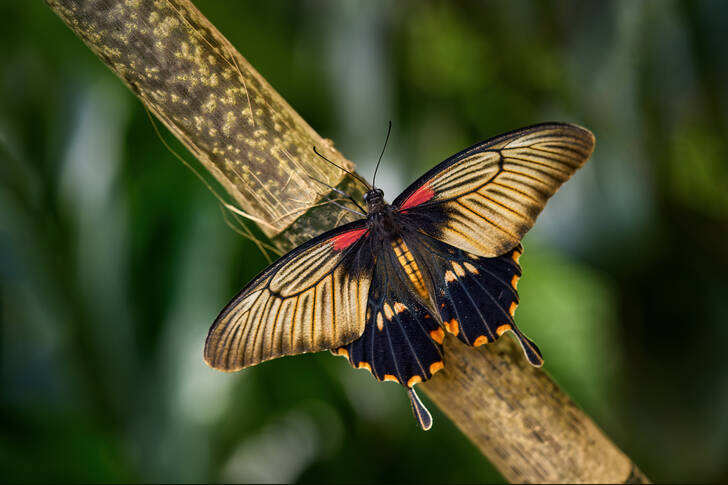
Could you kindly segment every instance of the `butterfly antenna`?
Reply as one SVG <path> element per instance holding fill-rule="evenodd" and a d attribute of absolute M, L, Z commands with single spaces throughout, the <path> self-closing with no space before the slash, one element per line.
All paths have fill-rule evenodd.
<path fill-rule="evenodd" d="M 355 205 L 363 212 L 361 215 L 366 215 L 366 210 L 350 195 L 341 190 L 326 183 L 312 176 L 307 174 L 309 178 L 325 186 L 331 190 L 341 195 L 349 200 Z"/>
<path fill-rule="evenodd" d="M 333 204 L 341 209 L 361 217 L 366 217 L 366 214 L 352 209 L 345 206 L 328 197 L 323 198 L 329 203 Z"/>
<path fill-rule="evenodd" d="M 375 181 L 377 172 L 384 153 L 386 149 L 387 143 L 391 132 L 392 124 L 391 120 L 390 120 L 388 125 L 388 129 L 384 145 L 375 169 L 375 170 L 372 183 L 372 187 L 375 187 Z"/>
<path fill-rule="evenodd" d="M 318 152 L 315 146 L 313 146 L 313 151 L 320 157 L 334 166 L 347 173 L 352 176 L 356 180 L 363 184 L 367 190 L 367 192 L 371 188 L 367 182 L 362 177 L 357 174 L 346 169 L 333 162 Z"/>

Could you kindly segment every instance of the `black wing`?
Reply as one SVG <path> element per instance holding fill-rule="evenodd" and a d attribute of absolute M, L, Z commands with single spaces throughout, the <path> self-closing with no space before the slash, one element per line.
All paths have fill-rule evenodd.
<path fill-rule="evenodd" d="M 359 337 L 364 330 L 366 309 L 372 271 L 370 261 L 372 255 L 365 253 L 369 246 L 361 243 L 369 236 L 366 221 L 361 220 L 327 232 L 294 249 L 265 270 L 250 283 L 224 308 L 211 327 L 205 344 L 204 359 L 211 367 L 226 371 L 236 371 L 280 356 L 325 350 L 345 345 Z"/>
<path fill-rule="evenodd" d="M 537 346 L 518 329 L 513 319 L 519 300 L 516 287 L 522 271 L 517 261 L 523 250 L 520 244 L 502 256 L 489 258 L 474 255 L 417 232 L 411 232 L 406 239 L 418 264 L 429 277 L 432 306 L 436 308 L 445 329 L 465 343 L 476 347 L 496 340 L 506 332 L 512 332 L 519 342 L 529 362 L 535 366 L 541 366 L 544 361 Z"/>
<path fill-rule="evenodd" d="M 393 205 L 423 232 L 450 245 L 480 256 L 491 257 L 500 256 L 516 246 L 534 223 L 549 197 L 585 163 L 593 151 L 594 138 L 591 132 L 576 125 L 557 123 L 547 123 L 524 128 L 493 138 L 469 148 L 442 162 L 419 179 L 394 200 Z"/>
<path fill-rule="evenodd" d="M 378 380 L 397 382 L 410 388 L 416 384 L 426 380 L 443 367 L 441 344 L 443 334 L 437 319 L 432 316 L 429 310 L 410 292 L 408 277 L 398 262 L 393 249 L 385 249 L 376 254 L 373 282 L 370 288 L 366 316 L 366 327 L 361 337 L 348 345 L 338 349 L 333 353 L 346 356 L 354 367 L 368 369 Z"/>
<path fill-rule="evenodd" d="M 422 428 L 426 430 L 430 428 L 432 421 L 430 414 L 420 401 L 413 388 L 417 384 L 427 380 L 444 367 L 441 345 L 444 333 L 436 317 L 432 316 L 429 309 L 410 289 L 413 276 L 412 271 L 418 271 L 416 266 L 407 263 L 402 251 L 408 251 L 401 238 L 390 244 L 384 244 L 371 251 L 375 256 L 373 280 L 369 292 L 366 315 L 366 327 L 360 338 L 331 352 L 347 357 L 352 366 L 370 371 L 378 380 L 397 382 L 407 388 L 413 411 Z M 422 286 L 419 290 L 426 291 Z"/>

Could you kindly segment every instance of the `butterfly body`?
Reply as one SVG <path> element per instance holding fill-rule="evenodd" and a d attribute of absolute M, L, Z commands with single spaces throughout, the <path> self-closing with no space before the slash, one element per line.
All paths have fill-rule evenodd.
<path fill-rule="evenodd" d="M 347 358 L 353 367 L 369 370 L 378 380 L 396 382 L 406 387 L 415 415 L 425 430 L 431 425 L 431 417 L 412 389 L 446 367 L 442 346 L 446 332 L 475 347 L 494 341 L 508 331 L 516 337 L 530 363 L 539 367 L 543 362 L 540 351 L 518 328 L 512 318 L 519 301 L 516 287 L 522 271 L 517 261 L 523 250 L 519 242 L 551 195 L 587 160 L 593 149 L 594 135 L 579 126 L 551 122 L 517 130 L 470 147 L 439 164 L 415 182 L 388 205 L 381 190 L 373 187 L 363 196 L 367 206 L 366 217 L 323 234 L 291 251 L 255 278 L 222 311 L 211 328 L 205 346 L 205 361 L 213 367 L 231 372 L 280 356 L 328 349 Z"/>

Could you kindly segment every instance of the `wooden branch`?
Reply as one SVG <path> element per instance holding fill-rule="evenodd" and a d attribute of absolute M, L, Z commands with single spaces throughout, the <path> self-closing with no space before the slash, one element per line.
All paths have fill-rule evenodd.
<path fill-rule="evenodd" d="M 53 11 L 119 76 L 154 114 L 179 138 L 250 216 L 261 221 L 261 227 L 280 247 L 289 248 L 351 217 L 332 206 L 310 207 L 322 198 L 322 186 L 309 175 L 358 195 L 362 187 L 313 154 L 313 144 L 339 165 L 352 165 L 327 142 L 316 134 L 188 0 L 46 0 Z M 543 370 L 530 367 L 509 338 L 474 350 L 449 337 L 445 343 L 446 369 L 421 386 L 426 393 L 488 457 L 508 480 L 518 482 L 586 482 L 647 483 L 646 479 L 635 466 L 565 394 Z"/>
<path fill-rule="evenodd" d="M 427 394 L 455 423 L 511 483 L 648 483 L 647 479 L 631 461 L 564 392 L 543 369 L 532 367 L 526 360 L 520 347 L 510 338 L 501 338 L 496 343 L 476 348 L 467 346 L 449 335 L 445 342 L 446 368 L 423 385 Z"/>
<path fill-rule="evenodd" d="M 329 142 L 321 138 L 268 84 L 190 2 L 172 0 L 47 0 L 48 4 L 62 19 L 184 144 L 222 185 L 244 211 L 259 221 L 262 230 L 272 238 L 289 226 L 328 189 L 308 176 L 335 186 L 343 180 L 342 171 L 318 158 L 312 151 L 313 145 L 339 165 L 354 168 Z"/>

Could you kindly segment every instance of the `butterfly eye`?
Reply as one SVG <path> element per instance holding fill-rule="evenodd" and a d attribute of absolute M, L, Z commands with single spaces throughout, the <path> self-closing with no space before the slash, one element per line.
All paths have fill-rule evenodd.
<path fill-rule="evenodd" d="M 364 194 L 363 198 L 365 202 L 368 202 L 373 199 L 382 199 L 383 197 L 383 190 L 379 189 L 372 189 L 372 190 Z"/>

